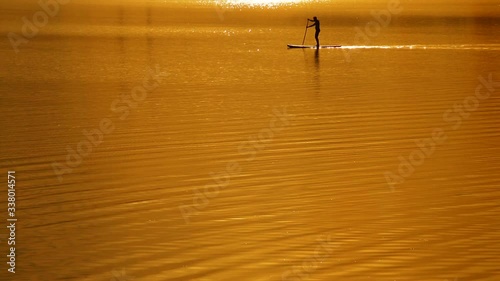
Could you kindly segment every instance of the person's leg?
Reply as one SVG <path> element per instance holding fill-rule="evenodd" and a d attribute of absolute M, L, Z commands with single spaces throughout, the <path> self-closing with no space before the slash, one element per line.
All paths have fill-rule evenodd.
<path fill-rule="evenodd" d="M 318 50 L 320 45 L 319 40 L 319 31 L 316 31 L 315 36 L 315 37 L 317 44 L 317 45 Z"/>

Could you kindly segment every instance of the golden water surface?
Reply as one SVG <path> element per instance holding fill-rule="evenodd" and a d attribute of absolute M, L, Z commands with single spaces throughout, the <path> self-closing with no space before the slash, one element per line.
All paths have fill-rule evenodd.
<path fill-rule="evenodd" d="M 23 16 L 30 20 L 35 12 L 42 10 L 34 0 L 2 4 L 0 54 L 1 172 L 16 171 L 16 274 L 8 273 L 8 229 L 0 232 L 0 280 L 146 280 L 253 280 L 416 280 L 500 280 L 500 146 L 499 1 L 464 1 L 447 7 L 448 1 L 417 3 L 401 0 L 402 12 L 391 15 L 386 27 L 376 23 L 371 13 L 388 9 L 386 1 L 351 1 L 254 6 L 229 5 L 225 2 L 122 1 L 94 3 L 76 1 L 62 5 L 55 16 L 15 52 L 8 38 L 9 31 L 22 36 Z M 287 49 L 285 44 L 302 44 L 305 19 L 316 15 L 321 19 L 321 44 L 345 46 L 337 49 Z M 7 219 L 7 182 L 2 187 L 1 217 Z M 305 44 L 314 44 L 313 32 L 309 29 Z M 374 29 L 366 36 L 366 25 Z"/>

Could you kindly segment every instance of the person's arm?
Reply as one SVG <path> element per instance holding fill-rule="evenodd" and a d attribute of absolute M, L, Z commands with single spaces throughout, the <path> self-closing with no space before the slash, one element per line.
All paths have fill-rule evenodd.
<path fill-rule="evenodd" d="M 313 27 L 317 24 L 315 23 L 309 26 L 306 27 L 308 28 Z"/>

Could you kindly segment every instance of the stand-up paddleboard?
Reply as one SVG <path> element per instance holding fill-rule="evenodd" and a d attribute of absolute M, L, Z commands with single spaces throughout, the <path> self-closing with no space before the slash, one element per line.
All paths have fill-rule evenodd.
<path fill-rule="evenodd" d="M 317 49 L 317 46 L 315 45 L 298 45 L 288 44 L 287 47 L 290 48 L 294 48 L 311 49 Z M 340 48 L 342 46 L 340 45 L 320 45 L 320 49 L 336 48 Z"/>

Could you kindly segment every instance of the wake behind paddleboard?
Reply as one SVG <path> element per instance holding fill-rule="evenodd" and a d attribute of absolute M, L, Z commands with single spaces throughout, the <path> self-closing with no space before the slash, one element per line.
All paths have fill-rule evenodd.
<path fill-rule="evenodd" d="M 287 47 L 290 48 L 294 48 L 311 49 L 317 49 L 316 45 L 298 45 L 288 44 Z M 342 46 L 340 45 L 321 45 L 320 48 L 321 49 L 335 48 L 339 48 Z"/>

